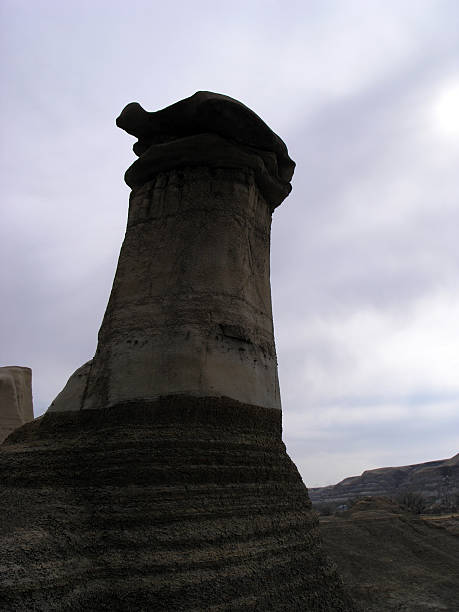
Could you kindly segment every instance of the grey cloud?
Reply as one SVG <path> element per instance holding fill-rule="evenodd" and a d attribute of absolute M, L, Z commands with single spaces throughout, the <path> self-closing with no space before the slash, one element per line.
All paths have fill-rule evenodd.
<path fill-rule="evenodd" d="M 455 432 L 459 430 L 459 415 L 445 419 L 417 419 L 413 417 L 397 424 L 369 422 L 363 425 L 354 425 L 338 429 L 332 425 L 319 436 L 300 437 L 287 430 L 284 434 L 289 452 L 299 468 L 307 486 L 322 486 L 335 483 L 348 476 L 358 475 L 365 469 L 409 464 L 450 457 L 457 452 L 457 436 Z M 288 420 L 288 414 L 283 420 Z"/>
<path fill-rule="evenodd" d="M 458 210 L 444 205 L 457 199 L 459 189 L 451 175 L 449 189 L 442 185 L 433 165 L 425 167 L 416 163 L 423 145 L 410 122 L 414 100 L 422 97 L 436 78 L 437 63 L 431 61 L 432 65 L 428 71 L 422 63 L 408 72 L 346 100 L 339 100 L 316 113 L 293 139 L 292 150 L 298 149 L 294 194 L 279 213 L 274 225 L 273 248 L 273 284 L 277 299 L 282 300 L 281 292 L 290 304 L 294 286 L 302 285 L 307 309 L 319 307 L 327 309 L 337 304 L 369 303 L 383 307 L 416 297 L 439 282 L 445 282 L 445 274 L 452 270 L 447 261 L 457 261 L 459 253 L 452 229 L 459 220 Z M 417 203 L 418 213 L 404 222 L 402 213 L 398 224 L 365 230 L 364 214 L 370 221 L 376 207 L 393 208 L 396 219 L 398 202 L 391 199 L 391 182 L 404 177 L 421 185 L 422 192 Z M 369 198 L 362 207 L 362 227 L 353 227 L 353 219 L 346 216 L 345 199 L 348 190 L 366 178 L 373 189 L 368 188 L 362 193 Z M 437 198 L 439 187 L 444 195 L 436 210 L 423 213 L 423 200 Z M 341 238 L 334 237 L 329 230 L 340 223 Z"/>

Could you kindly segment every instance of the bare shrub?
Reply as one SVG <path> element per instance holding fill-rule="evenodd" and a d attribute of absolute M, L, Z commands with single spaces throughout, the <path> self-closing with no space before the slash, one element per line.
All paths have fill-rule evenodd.
<path fill-rule="evenodd" d="M 411 512 L 415 514 L 421 514 L 425 510 L 426 506 L 426 501 L 424 497 L 419 493 L 414 492 L 410 491 L 404 491 L 397 496 L 396 500 L 399 504 L 407 509 Z"/>

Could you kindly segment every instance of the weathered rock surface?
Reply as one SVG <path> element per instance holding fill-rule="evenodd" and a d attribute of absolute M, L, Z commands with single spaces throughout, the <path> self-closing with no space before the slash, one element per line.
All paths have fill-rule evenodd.
<path fill-rule="evenodd" d="M 226 396 L 244 403 L 280 409 L 280 398 L 273 330 L 269 274 L 269 238 L 271 215 L 269 208 L 259 193 L 251 170 L 215 169 L 196 167 L 162 174 L 132 192 L 127 229 L 108 306 L 99 334 L 99 344 L 90 369 L 82 409 L 91 409 L 127 401 L 151 399 L 170 394 L 219 397 Z"/>
<path fill-rule="evenodd" d="M 6 366 L 0 368 L 0 443 L 14 430 L 33 419 L 32 386 L 32 372 L 30 368 L 19 366 Z"/>
<path fill-rule="evenodd" d="M 421 494 L 428 502 L 437 503 L 453 498 L 459 491 L 459 453 L 453 457 L 448 459 L 397 467 L 380 468 L 363 472 L 360 476 L 346 478 L 338 484 L 324 487 L 309 489 L 310 498 L 313 503 L 332 502 L 344 503 L 351 498 L 366 496 L 379 496 L 396 497 L 402 493 L 409 492 Z"/>
<path fill-rule="evenodd" d="M 73 375 L 45 415 L 9 437 L 0 450 L 1 526 L 3 608 L 10 610 L 82 610 L 229 611 L 242 610 L 351 612 L 354 608 L 334 568 L 322 553 L 318 525 L 304 485 L 281 440 L 281 410 L 271 308 L 269 257 L 271 212 L 289 192 L 293 165 L 281 140 L 250 110 L 228 97 L 202 92 L 169 108 L 149 115 L 136 105 L 127 106 L 117 123 L 140 138 L 136 150 L 141 157 L 126 174 L 132 187 L 127 230 L 94 358 Z"/>
<path fill-rule="evenodd" d="M 233 611 L 244 610 L 349 612 L 354 609 L 335 571 L 322 552 L 317 519 L 311 511 L 306 489 L 281 440 L 281 411 L 243 405 L 229 399 L 170 397 L 154 402 L 109 409 L 50 413 L 14 433 L 0 449 L 1 506 L 0 537 L 0 608 L 10 611 L 39 610 L 201 611 L 206 610 Z"/>

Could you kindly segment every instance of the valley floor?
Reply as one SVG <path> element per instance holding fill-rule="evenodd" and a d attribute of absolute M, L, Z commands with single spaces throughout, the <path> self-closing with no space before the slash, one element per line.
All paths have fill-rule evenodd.
<path fill-rule="evenodd" d="M 459 608 L 459 515 L 437 516 L 418 516 L 405 512 L 396 504 L 385 498 L 365 498 L 357 503 L 347 512 L 340 515 L 321 517 L 320 524 L 325 547 L 329 555 L 336 564 L 349 591 L 364 612 L 457 612 Z"/>

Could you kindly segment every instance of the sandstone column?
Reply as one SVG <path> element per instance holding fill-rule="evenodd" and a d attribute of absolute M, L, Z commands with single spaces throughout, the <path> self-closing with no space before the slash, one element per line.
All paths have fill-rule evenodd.
<path fill-rule="evenodd" d="M 289 193 L 294 166 L 283 143 L 258 116 L 242 104 L 228 97 L 208 92 L 200 92 L 159 112 L 147 113 L 136 103 L 127 106 L 117 121 L 117 125 L 138 138 L 133 150 L 141 157 L 126 171 L 126 181 L 132 189 L 127 229 L 109 302 L 99 334 L 98 348 L 95 357 L 86 369 L 85 388 L 69 402 L 69 394 L 55 401 L 50 410 L 69 410 L 111 407 L 129 402 L 154 399 L 167 395 L 187 395 L 203 397 L 228 397 L 244 403 L 277 409 L 281 408 L 272 318 L 270 283 L 270 229 L 272 212 Z"/>

